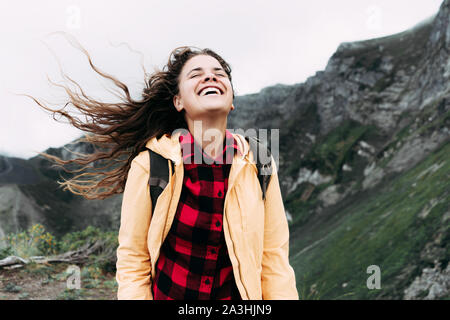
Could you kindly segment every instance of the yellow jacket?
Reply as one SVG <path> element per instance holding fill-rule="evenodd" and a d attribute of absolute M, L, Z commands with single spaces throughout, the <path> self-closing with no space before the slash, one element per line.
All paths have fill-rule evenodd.
<path fill-rule="evenodd" d="M 244 154 L 237 152 L 234 156 L 230 172 L 227 192 L 224 207 L 224 233 L 236 283 L 242 298 L 254 300 L 298 299 L 294 271 L 288 261 L 289 243 L 289 231 L 281 194 L 275 161 L 272 156 L 272 177 L 266 192 L 266 200 L 262 201 L 262 191 L 256 174 L 257 170 L 248 143 L 242 135 L 232 133 Z M 159 139 L 151 138 L 145 146 L 167 158 L 174 161 L 174 177 L 170 171 L 169 183 L 159 197 L 153 215 L 148 183 L 150 168 L 148 151 L 142 151 L 132 161 L 123 196 L 120 227 L 118 239 L 116 279 L 118 283 L 118 299 L 152 299 L 151 282 L 155 275 L 155 266 L 161 246 L 170 229 L 178 203 L 183 182 L 184 171 L 178 133 L 171 135 L 164 135 Z"/>

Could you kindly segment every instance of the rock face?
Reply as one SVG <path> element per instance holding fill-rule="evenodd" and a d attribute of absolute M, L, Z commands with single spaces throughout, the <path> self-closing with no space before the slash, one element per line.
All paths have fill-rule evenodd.
<path fill-rule="evenodd" d="M 415 179 L 408 192 L 413 204 L 404 207 L 405 212 L 418 211 L 418 222 L 401 236 L 408 238 L 407 234 L 426 234 L 417 244 L 416 250 L 427 246 L 438 229 L 435 225 L 427 225 L 428 233 L 419 231 L 419 221 L 429 220 L 433 211 L 436 219 L 449 211 L 450 196 L 445 189 L 450 190 L 448 175 L 448 155 L 417 173 L 413 169 L 440 150 L 447 150 L 449 140 L 450 74 L 450 1 L 445 0 L 436 15 L 411 29 L 391 36 L 350 43 L 342 43 L 330 59 L 325 69 L 308 78 L 306 82 L 292 86 L 276 85 L 257 94 L 235 98 L 236 110 L 231 113 L 229 124 L 232 128 L 251 128 L 280 129 L 279 173 L 284 202 L 291 219 L 292 260 L 298 275 L 313 287 L 320 281 L 319 270 L 309 269 L 307 261 L 326 261 L 337 269 L 339 259 L 331 261 L 324 257 L 339 239 L 346 239 L 345 234 L 354 234 L 356 243 L 368 237 L 356 234 L 360 227 L 348 224 L 338 239 L 331 240 L 356 206 L 362 207 L 386 188 L 401 194 L 391 186 L 401 175 L 410 173 Z M 433 250 L 427 258 L 412 253 L 409 262 L 401 262 L 402 250 L 409 250 L 393 238 L 376 240 L 399 253 L 396 263 L 400 266 L 383 291 L 370 297 L 405 299 L 435 299 L 449 297 L 448 268 L 449 250 Z M 433 186 L 439 191 L 440 204 L 432 206 L 419 201 L 414 188 L 424 191 L 422 181 L 434 174 L 442 176 Z M 393 208 L 380 200 L 375 203 L 386 206 L 386 213 L 380 213 L 379 222 L 397 216 L 396 220 L 402 219 L 401 208 Z M 328 299 L 353 293 L 348 278 L 342 278 L 346 290 L 340 292 L 330 287 Z M 389 224 L 366 222 L 372 229 L 369 234 L 383 234 L 381 227 L 389 229 Z M 340 254 L 361 263 L 364 258 L 339 247 Z M 441 249 L 448 248 L 449 228 L 441 230 Z M 376 251 L 372 254 L 380 259 L 389 260 L 389 252 L 381 253 Z M 332 280 L 327 278 L 323 282 L 339 281 L 335 274 Z M 300 283 L 299 291 L 310 290 Z M 367 240 L 367 247 L 378 245 Z M 308 280 L 308 272 L 317 275 Z M 366 294 L 359 291 L 360 297 L 367 298 Z M 355 269 L 364 270 L 366 266 L 362 265 Z M 391 237 L 399 237 L 396 230 Z M 442 265 L 438 267 L 435 261 L 441 261 Z M 320 253 L 314 256 L 313 249 Z M 278 94 L 270 96 L 276 89 Z M 322 273 L 326 277 L 326 268 Z"/>
<path fill-rule="evenodd" d="M 407 300 L 416 300 L 422 298 L 425 300 L 432 300 L 447 296 L 450 289 L 450 265 L 447 265 L 447 269 L 442 270 L 438 267 L 431 268 L 427 268 L 423 269 L 421 276 L 416 278 L 412 284 L 405 290 L 405 294 L 404 298 Z"/>
<path fill-rule="evenodd" d="M 415 181 L 410 188 L 421 187 L 422 180 L 433 175 L 444 175 L 436 187 L 448 186 L 448 156 L 441 159 L 435 153 L 446 148 L 449 141 L 450 71 L 450 0 L 445 0 L 435 16 L 409 30 L 389 36 L 370 40 L 341 44 L 330 59 L 325 69 L 308 78 L 306 82 L 290 86 L 280 84 L 263 89 L 260 93 L 236 97 L 234 103 L 237 109 L 230 113 L 228 127 L 235 129 L 279 129 L 279 176 L 284 201 L 291 225 L 292 257 L 294 263 L 312 250 L 324 250 L 346 219 L 351 205 L 359 204 L 388 188 L 392 193 L 399 192 L 390 184 L 403 174 L 411 171 Z M 101 201 L 87 201 L 58 189 L 56 182 L 61 172 L 51 167 L 47 161 L 38 157 L 27 160 L 0 156 L 0 235 L 26 228 L 33 223 L 40 222 L 57 235 L 91 224 L 118 229 L 121 195 Z M 374 297 L 411 299 L 424 298 L 430 299 L 448 297 L 448 250 L 444 250 L 450 238 L 448 228 L 441 229 L 437 249 L 426 250 L 433 240 L 421 233 L 421 250 L 414 265 L 405 264 L 400 271 L 392 271 L 391 288 Z M 395 207 L 382 214 L 363 236 L 356 234 L 361 226 L 349 224 L 342 231 L 354 236 L 340 254 L 352 257 L 353 252 L 345 252 L 354 242 L 361 243 L 361 239 L 370 243 L 382 222 L 395 216 L 402 208 Z M 448 193 L 433 195 L 429 205 L 420 208 L 415 221 L 423 223 L 429 219 L 448 220 Z M 93 149 L 88 144 L 76 143 L 65 147 L 81 153 L 90 153 Z M 432 155 L 439 160 L 418 173 L 412 170 Z M 46 151 L 67 159 L 72 155 L 63 148 L 52 148 Z M 410 221 L 406 233 L 415 234 L 421 225 Z M 342 279 L 342 289 L 352 290 L 351 277 Z M 387 239 L 387 247 L 393 249 L 400 239 Z M 314 236 L 327 228 L 332 231 L 320 238 Z M 316 278 L 309 283 L 318 290 Z M 301 262 L 297 274 L 301 273 L 305 266 Z M 381 259 L 383 255 L 377 251 L 374 255 Z M 437 261 L 432 267 L 429 261 Z M 420 197 L 412 192 L 411 197 Z"/>
<path fill-rule="evenodd" d="M 450 50 L 449 1 L 444 1 L 438 13 L 433 17 L 404 32 L 385 37 L 363 41 L 341 44 L 330 59 L 324 71 L 319 71 L 304 83 L 292 86 L 277 85 L 263 90 L 259 93 L 235 98 L 236 111 L 230 114 L 229 125 L 234 128 L 280 128 L 280 163 L 285 195 L 292 190 L 304 174 L 305 165 L 294 165 L 300 158 L 306 158 L 318 141 L 340 127 L 347 121 L 364 127 L 373 126 L 376 135 L 370 135 L 371 141 L 359 139 L 352 155 L 364 161 L 366 169 L 364 188 L 369 188 L 375 185 L 385 176 L 393 172 L 402 172 L 415 165 L 449 138 L 448 117 L 450 91 Z M 341 171 L 349 170 L 349 165 L 342 163 Z M 377 164 L 386 161 L 381 169 Z M 298 171 L 293 174 L 294 167 Z"/>

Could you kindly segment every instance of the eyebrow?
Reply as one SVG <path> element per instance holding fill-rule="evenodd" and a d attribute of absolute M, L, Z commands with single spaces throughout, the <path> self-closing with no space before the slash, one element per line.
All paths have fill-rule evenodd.
<path fill-rule="evenodd" d="M 191 72 L 195 71 L 198 71 L 203 70 L 201 67 L 197 67 L 193 69 L 187 73 L 187 77 Z M 222 68 L 220 67 L 216 67 L 212 69 L 215 71 L 226 71 Z"/>

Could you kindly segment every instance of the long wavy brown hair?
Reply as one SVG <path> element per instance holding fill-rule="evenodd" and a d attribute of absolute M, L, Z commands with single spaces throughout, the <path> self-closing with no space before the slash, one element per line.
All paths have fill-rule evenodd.
<path fill-rule="evenodd" d="M 75 91 L 64 85 L 49 81 L 55 85 L 63 88 L 69 97 L 69 101 L 61 109 L 53 109 L 28 94 L 24 94 L 31 98 L 40 106 L 51 113 L 57 122 L 56 115 L 60 115 L 69 121 L 71 125 L 87 133 L 76 141 L 90 143 L 94 147 L 95 153 L 85 154 L 70 151 L 77 156 L 73 159 L 64 160 L 56 156 L 42 152 L 38 154 L 53 162 L 67 172 L 77 173 L 67 180 L 57 181 L 61 188 L 88 199 L 104 199 L 115 194 L 123 193 L 128 172 L 134 157 L 145 149 L 146 142 L 153 137 L 159 138 L 165 134 L 171 135 L 173 131 L 179 128 L 188 129 L 184 114 L 185 110 L 178 112 L 173 104 L 173 97 L 179 93 L 179 76 L 184 65 L 191 58 L 197 55 L 209 55 L 217 59 L 227 74 L 231 82 L 231 67 L 224 59 L 212 50 L 207 48 L 203 49 L 190 46 L 177 47 L 171 52 L 167 64 L 161 69 L 155 68 L 154 73 L 148 75 L 143 64 L 145 86 L 140 99 L 136 100 L 131 97 L 128 87 L 116 78 L 100 70 L 94 65 L 88 52 L 77 42 L 79 48 L 86 56 L 92 69 L 101 76 L 112 81 L 120 90 L 119 101 L 115 103 L 107 103 L 95 100 L 87 96 L 79 84 L 63 73 L 64 78 L 75 84 L 81 93 Z M 85 117 L 85 121 L 72 115 L 65 109 L 70 103 Z M 78 169 L 72 170 L 63 167 L 70 164 Z M 107 164 L 99 167 L 100 163 Z"/>

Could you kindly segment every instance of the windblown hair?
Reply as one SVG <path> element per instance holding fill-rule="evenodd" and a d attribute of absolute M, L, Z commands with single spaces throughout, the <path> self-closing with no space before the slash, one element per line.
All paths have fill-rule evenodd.
<path fill-rule="evenodd" d="M 127 86 L 116 78 L 101 71 L 93 64 L 90 56 L 84 48 L 79 46 L 80 50 L 86 55 L 93 70 L 103 77 L 110 80 L 121 89 L 120 102 L 114 103 L 107 103 L 95 100 L 87 96 L 80 86 L 73 80 L 63 73 L 64 77 L 76 85 L 81 92 L 81 94 L 61 84 L 54 84 L 63 88 L 68 95 L 70 100 L 60 109 L 51 109 L 30 95 L 25 95 L 31 98 L 40 106 L 53 114 L 53 118 L 58 121 L 54 116 L 59 115 L 69 120 L 73 126 L 87 133 L 79 142 L 87 142 L 100 149 L 93 153 L 87 154 L 72 152 L 80 157 L 74 159 L 64 160 L 56 156 L 42 152 L 38 153 L 46 158 L 55 162 L 67 172 L 78 174 L 69 179 L 57 182 L 64 189 L 88 199 L 103 199 L 123 192 L 128 174 L 133 158 L 143 151 L 148 140 L 154 137 L 159 138 L 166 134 L 170 136 L 173 131 L 180 128 L 188 129 L 184 114 L 185 110 L 178 112 L 173 104 L 173 97 L 179 93 L 179 78 L 182 68 L 189 59 L 197 55 L 209 55 L 217 59 L 227 74 L 231 83 L 231 67 L 215 52 L 207 48 L 203 49 L 187 46 L 178 47 L 171 52 L 167 65 L 160 71 L 157 67 L 154 73 L 150 75 L 144 69 L 145 79 L 145 86 L 141 99 L 136 100 L 131 97 Z M 72 105 L 85 116 L 86 122 L 71 115 L 64 109 L 68 104 Z M 77 170 L 70 170 L 63 166 L 76 163 Z M 98 167 L 98 163 L 106 163 L 105 167 Z M 99 170 L 91 172 L 93 167 Z"/>

